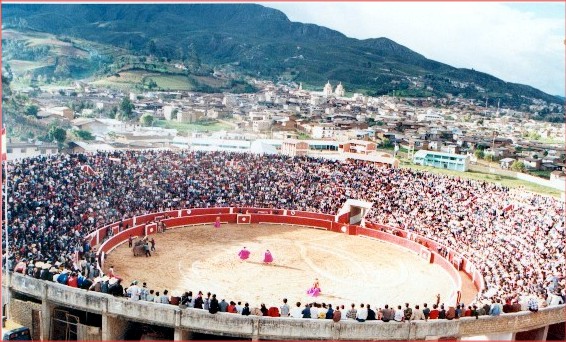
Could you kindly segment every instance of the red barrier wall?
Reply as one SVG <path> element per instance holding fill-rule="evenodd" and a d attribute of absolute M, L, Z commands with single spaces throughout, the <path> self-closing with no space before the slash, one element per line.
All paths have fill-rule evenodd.
<path fill-rule="evenodd" d="M 230 208 L 222 207 L 219 207 L 215 208 L 202 208 L 184 209 L 180 212 L 182 217 L 187 216 L 201 215 L 218 214 L 229 214 L 230 212 Z M 175 217 L 178 215 L 174 215 Z"/>
<path fill-rule="evenodd" d="M 358 235 L 364 235 L 395 244 L 408 249 L 415 252 L 415 253 L 420 254 L 420 250 L 422 246 L 415 242 L 407 239 L 384 232 L 367 228 L 359 227 L 359 226 L 355 228 Z"/>
<path fill-rule="evenodd" d="M 169 229 L 181 226 L 196 224 L 201 224 L 208 223 L 213 224 L 218 216 L 220 217 L 220 221 L 223 222 L 235 223 L 236 221 L 237 214 L 224 214 L 212 213 L 214 214 L 202 215 L 194 215 L 186 216 L 178 218 L 173 218 L 162 220 L 162 222 L 166 224 L 166 229 Z"/>
<path fill-rule="evenodd" d="M 145 236 L 144 224 L 138 222 L 150 222 L 156 217 L 168 215 L 169 219 L 162 219 L 168 229 L 183 226 L 197 224 L 213 224 L 218 216 L 222 222 L 236 223 L 238 212 L 251 213 L 251 223 L 271 223 L 307 226 L 322 228 L 339 233 L 346 233 L 350 235 L 363 235 L 395 244 L 408 249 L 420 255 L 421 248 L 426 247 L 432 252 L 431 261 L 444 269 L 454 281 L 458 289 L 461 289 L 461 280 L 459 272 L 453 266 L 451 261 L 456 253 L 449 249 L 449 260 L 442 258 L 438 253 L 438 247 L 444 247 L 436 242 L 407 231 L 369 222 L 366 223 L 366 227 L 356 226 L 338 222 L 334 222 L 335 215 L 297 211 L 292 216 L 288 210 L 286 215 L 282 215 L 285 211 L 281 209 L 243 207 L 232 209 L 232 214 L 230 214 L 231 208 L 220 207 L 216 208 L 200 208 L 180 210 L 181 218 L 178 210 L 143 215 L 136 218 L 138 225 L 123 232 L 118 232 L 118 223 L 111 224 L 115 235 L 100 246 L 97 254 L 106 253 L 122 242 L 127 240 L 130 234 Z M 462 258 L 462 269 L 472 280 L 478 290 L 483 290 L 483 278 L 481 274 L 468 259 Z M 106 235 L 106 225 L 90 235 L 91 245 L 96 245 L 95 241 L 101 242 Z M 133 219 L 123 220 L 124 225 L 132 225 Z M 381 230 L 394 231 L 393 235 Z M 277 214 L 268 214 L 274 210 Z M 346 232 L 342 231 L 342 227 L 346 227 Z M 415 241 L 409 240 L 408 236 L 412 237 Z"/>
<path fill-rule="evenodd" d="M 117 246 L 121 243 L 128 240 L 128 238 L 131 234 L 135 236 L 145 236 L 145 232 L 144 225 L 139 225 L 123 231 L 115 235 L 102 244 L 98 252 L 99 253 L 103 252 L 108 253 L 112 249 Z"/>
<path fill-rule="evenodd" d="M 277 215 L 261 214 L 251 214 L 252 218 L 252 223 L 261 223 L 259 222 L 271 223 L 290 224 L 295 225 L 310 226 L 322 228 L 329 230 L 332 228 L 332 221 L 304 217 L 292 216 Z"/>

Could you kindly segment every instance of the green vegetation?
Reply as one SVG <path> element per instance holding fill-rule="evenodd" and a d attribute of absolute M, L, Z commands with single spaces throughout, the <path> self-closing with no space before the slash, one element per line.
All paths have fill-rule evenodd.
<path fill-rule="evenodd" d="M 463 178 L 489 182 L 497 183 L 510 188 L 523 188 L 527 191 L 556 197 L 560 197 L 561 191 L 511 177 L 483 173 L 474 171 L 462 172 L 443 169 L 427 166 L 415 165 L 411 163 L 402 162 L 401 167 L 409 168 L 415 170 L 427 171 L 428 172 Z"/>
<path fill-rule="evenodd" d="M 556 138 L 540 137 L 538 140 L 540 142 L 544 144 L 551 144 L 564 145 L 566 142 L 564 139 Z"/>
<path fill-rule="evenodd" d="M 26 106 L 24 111 L 26 115 L 36 117 L 39 111 L 39 107 L 38 106 L 33 104 L 30 104 Z"/>
<path fill-rule="evenodd" d="M 54 141 L 58 144 L 60 149 L 62 148 L 63 144 L 66 139 L 67 133 L 65 129 L 53 125 L 49 131 L 48 134 L 50 141 Z"/>
<path fill-rule="evenodd" d="M 128 97 L 124 97 L 121 102 L 120 104 L 119 113 L 118 112 L 119 117 L 122 121 L 126 121 L 132 119 L 134 106 Z"/>
<path fill-rule="evenodd" d="M 393 149 L 394 147 L 393 143 L 387 138 L 384 138 L 379 145 L 380 148 L 387 149 Z"/>
<path fill-rule="evenodd" d="M 89 141 L 91 140 L 95 140 L 95 138 L 90 131 L 84 130 L 73 130 L 72 133 L 80 139 Z"/>
<path fill-rule="evenodd" d="M 527 109 L 534 98 L 559 105 L 551 109 L 546 109 L 536 114 L 536 119 L 563 122 L 563 99 L 549 95 L 531 87 L 507 82 L 477 71 L 453 67 L 431 60 L 386 38 L 358 40 L 350 38 L 327 28 L 291 22 L 282 12 L 254 4 L 238 5 L 223 5 L 191 4 L 172 6 L 153 4 L 135 5 L 118 17 L 115 5 L 31 5 L 26 7 L 9 4 L 3 7 L 3 24 L 8 35 L 3 35 L 3 41 L 13 41 L 5 44 L 8 62 L 21 61 L 50 64 L 44 67 L 32 66 L 44 70 L 44 74 L 59 80 L 82 75 L 113 75 L 129 70 L 166 74 L 166 78 L 175 73 L 185 76 L 191 80 L 160 81 L 156 76 L 136 85 L 145 89 L 176 89 L 193 86 L 195 90 L 205 92 L 218 91 L 253 92 L 254 87 L 240 79 L 240 75 L 276 80 L 295 81 L 321 88 L 328 79 L 335 85 L 340 80 L 347 90 L 374 95 L 390 94 L 396 96 L 436 96 L 443 97 L 447 94 L 477 99 L 489 98 L 489 105 L 493 106 L 499 101 L 501 106 L 516 109 Z M 231 77 L 221 78 L 223 85 L 213 85 L 200 77 L 211 77 L 218 68 L 230 69 Z M 55 36 L 61 32 L 71 32 L 75 37 Z M 101 35 L 100 23 L 114 23 L 105 27 Z M 22 38 L 21 30 L 26 30 L 27 38 Z M 22 44 L 26 47 L 23 52 L 17 51 Z M 127 86 L 123 83 L 115 82 L 115 86 Z M 102 78 L 101 83 L 110 81 Z"/>
<path fill-rule="evenodd" d="M 143 114 L 140 118 L 140 122 L 142 125 L 143 126 L 147 127 L 152 126 L 152 124 L 154 121 L 154 116 L 150 114 L 146 113 L 147 114 Z"/>
<path fill-rule="evenodd" d="M 524 162 L 516 160 L 511 164 L 511 170 L 519 172 L 523 172 L 525 170 L 525 166 Z"/>
<path fill-rule="evenodd" d="M 177 129 L 180 135 L 185 135 L 186 137 L 189 133 L 196 132 L 212 132 L 224 130 L 229 130 L 233 127 L 227 124 L 219 122 L 207 123 L 182 123 L 175 121 L 160 120 L 156 120 L 153 124 L 154 126 L 159 127 L 170 129 Z"/>
<path fill-rule="evenodd" d="M 528 173 L 534 176 L 546 179 L 550 179 L 550 175 L 552 171 L 546 170 L 532 170 L 528 171 Z"/>

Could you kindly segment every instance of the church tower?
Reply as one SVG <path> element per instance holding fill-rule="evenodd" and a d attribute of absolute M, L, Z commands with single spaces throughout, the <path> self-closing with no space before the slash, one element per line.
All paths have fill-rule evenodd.
<path fill-rule="evenodd" d="M 328 81 L 326 85 L 324 87 L 323 92 L 323 96 L 328 97 L 332 95 L 333 91 L 332 92 L 332 87 L 329 81 Z"/>
<path fill-rule="evenodd" d="M 345 95 L 345 90 L 341 83 L 341 81 L 337 87 L 336 87 L 335 91 L 335 95 L 338 97 L 344 97 Z"/>

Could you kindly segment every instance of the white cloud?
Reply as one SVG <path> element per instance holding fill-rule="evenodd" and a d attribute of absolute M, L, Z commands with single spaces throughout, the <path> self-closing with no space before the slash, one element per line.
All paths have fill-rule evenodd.
<path fill-rule="evenodd" d="M 363 2 L 345 3 L 295 3 L 262 3 L 262 5 L 279 9 L 286 13 L 290 20 L 316 24 L 337 30 L 348 36 L 361 39 L 383 37 L 389 38 L 429 58 L 457 67 L 470 68 L 491 74 L 506 81 L 531 85 L 551 94 L 565 95 L 565 55 L 564 34 L 565 20 L 564 16 L 546 16 L 517 9 L 505 3 L 387 3 L 380 2 L 372 3 Z M 542 3 L 535 6 L 546 6 Z"/>

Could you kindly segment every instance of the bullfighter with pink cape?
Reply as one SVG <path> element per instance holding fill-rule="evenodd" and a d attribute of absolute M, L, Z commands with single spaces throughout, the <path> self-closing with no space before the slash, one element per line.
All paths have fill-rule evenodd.
<path fill-rule="evenodd" d="M 247 247 L 243 247 L 243 249 L 239 251 L 238 255 L 241 261 L 247 260 L 248 259 L 250 255 L 250 251 L 245 248 Z"/>
<path fill-rule="evenodd" d="M 220 228 L 221 224 L 220 219 L 220 217 L 216 217 L 216 219 L 214 225 L 215 228 Z"/>
<path fill-rule="evenodd" d="M 321 292 L 321 290 L 319 284 L 318 278 L 316 278 L 314 283 L 312 287 L 307 291 L 307 295 L 313 297 L 314 297 L 318 296 Z"/>
<path fill-rule="evenodd" d="M 264 263 L 269 264 L 272 262 L 273 262 L 273 257 L 270 251 L 268 250 L 266 250 L 263 261 Z"/>

